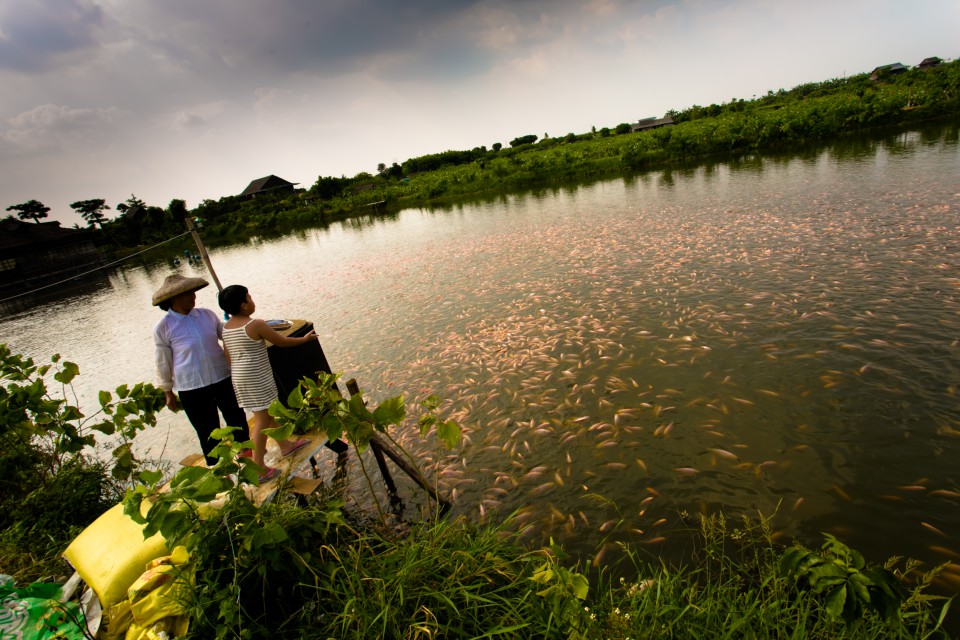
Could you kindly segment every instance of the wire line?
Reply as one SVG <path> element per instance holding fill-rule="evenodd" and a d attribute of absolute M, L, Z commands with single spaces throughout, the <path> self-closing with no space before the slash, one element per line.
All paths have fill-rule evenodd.
<path fill-rule="evenodd" d="M 113 262 L 102 265 L 88 271 L 73 275 L 63 280 L 46 285 L 21 293 L 6 298 L 0 299 L 0 303 L 37 292 L 48 288 L 57 286 L 100 270 L 105 269 L 141 254 L 154 249 L 162 245 L 192 233 L 188 231 L 163 241 L 138 252 L 131 254 Z"/>

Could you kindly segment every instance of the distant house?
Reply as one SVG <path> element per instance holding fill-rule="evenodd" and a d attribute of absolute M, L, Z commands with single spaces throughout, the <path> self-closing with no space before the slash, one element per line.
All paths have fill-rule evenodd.
<path fill-rule="evenodd" d="M 870 80 L 876 81 L 882 78 L 887 77 L 908 71 L 909 68 L 898 62 L 898 63 L 889 64 L 875 68 L 871 73 L 869 77 Z"/>
<path fill-rule="evenodd" d="M 943 61 L 938 57 L 928 57 L 923 60 L 918 66 L 919 69 L 926 69 L 940 65 Z"/>
<path fill-rule="evenodd" d="M 253 180 L 240 195 L 242 197 L 254 197 L 261 194 L 268 193 L 274 193 L 286 191 L 292 193 L 296 183 L 291 183 L 274 175 L 270 175 L 263 178 Z"/>
<path fill-rule="evenodd" d="M 630 131 L 633 133 L 668 126 L 675 124 L 671 116 L 666 116 L 662 118 L 651 117 L 640 120 L 636 123 L 631 125 Z"/>
<path fill-rule="evenodd" d="M 58 221 L 35 223 L 22 221 L 9 217 L 0 221 L 0 291 L 7 295 L 19 293 L 44 284 L 67 279 L 88 271 L 103 262 L 94 244 L 90 233 L 78 230 L 61 228 Z"/>

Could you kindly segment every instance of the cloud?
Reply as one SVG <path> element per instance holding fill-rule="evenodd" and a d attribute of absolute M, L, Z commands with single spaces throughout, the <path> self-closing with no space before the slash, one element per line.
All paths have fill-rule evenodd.
<path fill-rule="evenodd" d="M 22 73 L 47 71 L 68 61 L 76 62 L 93 55 L 98 47 L 97 36 L 103 21 L 103 14 L 100 8 L 90 0 L 37 0 L 30 2 L 7 2 L 0 5 L 0 68 Z"/>
<path fill-rule="evenodd" d="M 2 139 L 22 149 L 35 150 L 53 147 L 63 147 L 97 138 L 102 131 L 111 127 L 122 112 L 116 108 L 75 108 L 50 104 L 43 104 L 8 119 L 9 128 L 0 132 Z"/>
<path fill-rule="evenodd" d="M 490 54 L 470 38 L 463 38 L 462 28 L 481 11 L 500 11 L 509 17 L 526 3 L 468 0 L 410 0 L 403 2 L 380 0 L 328 0 L 324 2 L 235 0 L 170 0 L 148 3 L 123 3 L 116 0 L 105 0 L 111 19 L 166 60 L 177 61 L 185 68 L 192 66 L 201 74 L 218 68 L 221 73 L 239 74 L 261 85 L 289 75 L 325 78 L 342 75 L 371 73 L 386 78 L 414 78 L 459 77 L 490 65 L 482 60 Z"/>
<path fill-rule="evenodd" d="M 200 129 L 207 125 L 208 122 L 206 118 L 198 114 L 184 111 L 176 115 L 171 126 L 176 130 L 195 129 Z"/>

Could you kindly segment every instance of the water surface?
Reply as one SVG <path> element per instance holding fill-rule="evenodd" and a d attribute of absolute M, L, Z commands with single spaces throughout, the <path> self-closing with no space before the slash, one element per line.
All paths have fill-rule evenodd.
<path fill-rule="evenodd" d="M 958 401 L 960 155 L 956 126 L 834 145 L 791 156 L 751 158 L 511 196 L 439 210 L 406 210 L 389 219 L 365 219 L 210 251 L 221 282 L 248 285 L 263 318 L 306 318 L 315 324 L 332 367 L 357 380 L 373 400 L 403 393 L 411 405 L 434 391 L 466 430 L 464 449 L 448 455 L 404 432 L 395 434 L 430 470 L 459 513 L 493 522 L 518 510 L 517 526 L 532 540 L 556 539 L 575 550 L 611 549 L 620 540 L 666 550 L 698 513 L 773 514 L 777 529 L 815 545 L 826 530 L 877 559 L 904 553 L 932 563 L 956 558 L 960 519 L 957 467 L 960 420 Z M 154 378 L 151 329 L 160 316 L 149 296 L 174 269 L 163 255 L 156 263 L 126 266 L 105 287 L 3 319 L 0 333 L 14 350 L 42 359 L 57 351 L 81 366 L 77 389 L 83 406 L 94 406 L 97 390 Z M 175 461 L 199 448 L 183 416 L 165 415 L 160 426 L 137 443 L 141 455 Z M 217 309 L 213 286 L 198 292 L 198 305 Z M 204 275 L 203 270 L 181 265 L 184 275 Z"/>

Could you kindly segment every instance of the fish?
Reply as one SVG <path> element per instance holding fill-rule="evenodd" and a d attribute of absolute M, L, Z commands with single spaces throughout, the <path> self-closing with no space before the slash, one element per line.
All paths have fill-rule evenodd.
<path fill-rule="evenodd" d="M 739 460 L 738 456 L 733 453 L 723 449 L 719 448 L 712 448 L 707 449 L 721 457 L 732 460 Z"/>
<path fill-rule="evenodd" d="M 926 522 L 922 521 L 921 520 L 920 525 L 933 532 L 943 537 L 949 537 L 945 533 L 936 527 Z"/>

